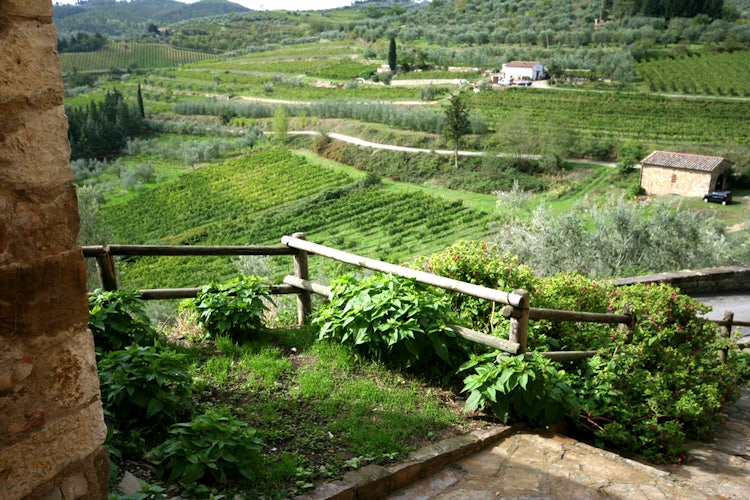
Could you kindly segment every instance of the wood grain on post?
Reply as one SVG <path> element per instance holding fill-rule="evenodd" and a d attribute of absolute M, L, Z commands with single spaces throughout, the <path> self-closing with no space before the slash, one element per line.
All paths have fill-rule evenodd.
<path fill-rule="evenodd" d="M 731 336 L 733 317 L 734 319 L 734 313 L 726 310 L 722 319 L 729 324 L 720 326 L 720 332 L 719 336 L 723 339 L 729 339 Z M 725 348 L 717 350 L 718 358 L 720 362 L 726 364 L 727 360 L 728 350 L 725 346 Z"/>
<path fill-rule="evenodd" d="M 100 284 L 105 291 L 113 291 L 118 289 L 115 267 L 114 258 L 109 252 L 108 248 L 102 253 L 96 255 L 96 259 L 98 267 L 98 272 Z"/>
<path fill-rule="evenodd" d="M 511 316 L 510 323 L 510 332 L 509 341 L 520 344 L 520 353 L 525 353 L 527 348 L 528 335 L 529 315 L 530 292 L 522 289 L 512 291 L 513 294 L 521 297 L 521 301 L 519 305 L 514 307 L 521 313 L 519 318 L 515 318 Z"/>
<path fill-rule="evenodd" d="M 303 289 L 302 293 L 298 295 L 298 324 L 303 325 L 308 323 L 312 313 L 312 301 L 310 291 Z M 309 280 L 308 252 L 299 248 L 294 258 L 295 276 L 301 280 Z M 291 237 L 301 240 L 306 240 L 306 235 L 303 233 L 294 233 Z"/>

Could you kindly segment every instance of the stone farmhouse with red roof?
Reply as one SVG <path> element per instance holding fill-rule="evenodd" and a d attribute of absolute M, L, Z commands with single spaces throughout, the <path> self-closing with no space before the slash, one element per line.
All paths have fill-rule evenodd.
<path fill-rule="evenodd" d="M 640 185 L 648 195 L 676 195 L 692 197 L 702 197 L 709 192 L 727 189 L 727 176 L 732 164 L 723 158 L 690 154 L 659 151 L 655 151 L 641 161 L 641 178 Z"/>

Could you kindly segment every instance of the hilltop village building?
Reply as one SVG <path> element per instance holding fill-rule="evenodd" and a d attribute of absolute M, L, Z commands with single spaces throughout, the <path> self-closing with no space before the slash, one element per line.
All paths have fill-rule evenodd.
<path fill-rule="evenodd" d="M 733 165 L 724 158 L 662 151 L 655 151 L 641 161 L 641 186 L 648 195 L 677 195 L 691 197 L 702 197 L 709 192 L 724 190 L 727 186 L 727 174 Z"/>

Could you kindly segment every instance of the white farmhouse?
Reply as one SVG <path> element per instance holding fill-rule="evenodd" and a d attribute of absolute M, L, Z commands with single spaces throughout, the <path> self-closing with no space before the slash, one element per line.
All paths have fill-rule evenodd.
<path fill-rule="evenodd" d="M 539 80 L 545 77 L 544 65 L 537 61 L 513 61 L 502 65 L 502 72 L 506 79 L 524 79 Z"/>

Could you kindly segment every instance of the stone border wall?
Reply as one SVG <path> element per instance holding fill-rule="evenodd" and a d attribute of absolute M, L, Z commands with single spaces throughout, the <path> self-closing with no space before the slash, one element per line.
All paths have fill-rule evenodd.
<path fill-rule="evenodd" d="M 676 287 L 686 294 L 710 294 L 727 292 L 731 293 L 750 292 L 750 267 L 730 266 L 728 267 L 721 267 L 663 273 L 615 280 L 615 285 L 624 286 L 639 283 L 666 283 Z"/>
<path fill-rule="evenodd" d="M 77 240 L 79 221 L 63 101 L 63 86 L 51 0 L 0 0 L 0 499 L 49 499 L 106 498 L 108 494 L 108 454 L 103 445 L 106 434 L 102 411 L 92 335 L 88 329 L 88 309 L 85 262 Z"/>

